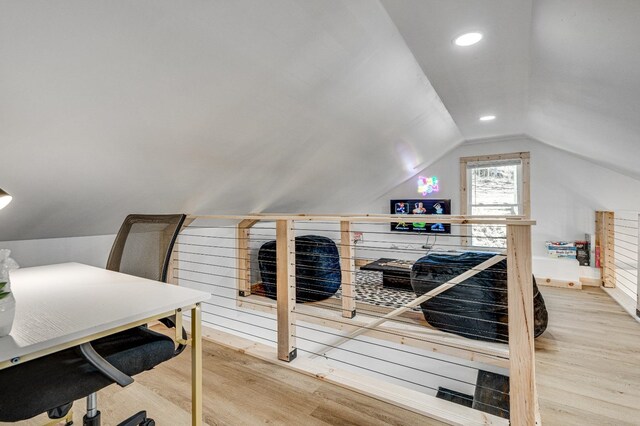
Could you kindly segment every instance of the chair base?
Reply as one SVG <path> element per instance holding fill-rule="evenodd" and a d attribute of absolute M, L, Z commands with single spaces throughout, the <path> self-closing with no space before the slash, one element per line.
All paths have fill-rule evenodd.
<path fill-rule="evenodd" d="M 120 426 L 155 426 L 155 422 L 152 418 L 147 418 L 147 414 L 146 411 L 140 411 L 117 425 Z M 101 414 L 98 410 L 93 417 L 89 417 L 86 414 L 83 418 L 83 426 L 101 426 Z"/>
<path fill-rule="evenodd" d="M 74 424 L 73 417 L 73 413 L 70 409 L 64 416 L 57 418 L 53 419 L 49 422 L 43 425 L 44 426 L 59 426 L 63 424 L 65 426 L 71 426 Z"/>
<path fill-rule="evenodd" d="M 140 411 L 124 421 L 117 426 L 155 426 L 155 422 L 152 418 L 147 418 L 147 414 L 146 411 Z"/>

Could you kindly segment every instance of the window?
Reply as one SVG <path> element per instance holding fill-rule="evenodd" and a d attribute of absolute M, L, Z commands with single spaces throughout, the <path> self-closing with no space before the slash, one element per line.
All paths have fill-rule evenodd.
<path fill-rule="evenodd" d="M 516 215 L 530 217 L 529 190 L 529 152 L 477 157 L 467 157 L 461 158 L 461 211 L 462 215 L 505 216 Z M 463 244 L 467 245 L 487 247 L 506 247 L 506 230 L 503 226 L 489 225 L 472 225 L 470 231 L 470 242 L 468 237 L 469 231 L 464 235 Z"/>

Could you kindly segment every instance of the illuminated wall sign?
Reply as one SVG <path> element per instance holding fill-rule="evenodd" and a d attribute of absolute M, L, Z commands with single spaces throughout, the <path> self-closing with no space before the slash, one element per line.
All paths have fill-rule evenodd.
<path fill-rule="evenodd" d="M 418 193 L 420 193 L 424 196 L 435 192 L 439 192 L 439 182 L 437 176 L 427 177 L 420 176 L 418 179 Z"/>

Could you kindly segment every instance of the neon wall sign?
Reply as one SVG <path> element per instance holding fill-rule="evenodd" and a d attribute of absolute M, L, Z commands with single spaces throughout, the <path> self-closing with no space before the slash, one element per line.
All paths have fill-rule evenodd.
<path fill-rule="evenodd" d="M 424 196 L 435 192 L 439 192 L 439 179 L 435 176 L 430 177 L 426 177 L 420 176 L 418 179 L 418 193 L 420 193 Z"/>

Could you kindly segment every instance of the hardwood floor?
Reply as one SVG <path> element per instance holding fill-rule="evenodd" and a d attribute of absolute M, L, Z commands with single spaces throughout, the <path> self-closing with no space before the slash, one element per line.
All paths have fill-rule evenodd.
<path fill-rule="evenodd" d="M 263 424 L 286 425 L 439 425 L 443 424 L 414 413 L 357 393 L 223 347 L 210 342 L 204 342 L 203 365 L 204 408 L 205 422 L 210 425 L 250 425 Z M 187 349 L 180 357 L 162 364 L 152 371 L 137 376 L 134 384 L 124 390 L 113 385 L 100 392 L 98 398 L 104 426 L 114 425 L 140 409 L 146 409 L 159 426 L 190 425 L 190 356 Z M 73 406 L 77 414 L 73 417 L 76 424 L 81 424 L 85 401 L 79 401 Z M 39 416 L 29 421 L 16 423 L 25 426 L 44 425 L 47 416 Z"/>
<path fill-rule="evenodd" d="M 541 287 L 549 313 L 549 328 L 536 342 L 536 372 L 541 413 L 543 424 L 567 426 L 576 425 L 640 425 L 640 325 L 601 289 L 596 287 L 585 287 L 581 290 Z"/>
<path fill-rule="evenodd" d="M 597 287 L 580 290 L 544 287 L 542 291 L 550 313 L 550 327 L 536 342 L 538 390 L 543 424 L 564 426 L 579 425 L 640 425 L 640 326 L 605 293 Z M 307 425 L 435 425 L 442 424 L 408 411 L 264 361 L 219 346 L 205 341 L 204 350 L 204 404 L 205 422 L 210 425 L 252 425 L 256 424 Z M 100 393 L 99 402 L 104 425 L 113 425 L 143 407 L 160 425 L 188 425 L 190 421 L 190 358 L 188 352 L 179 357 L 137 377 L 135 384 L 125 390 L 112 385 Z M 80 423 L 85 403 L 79 401 L 76 405 L 76 424 Z M 19 425 L 43 425 L 44 416 Z"/>

